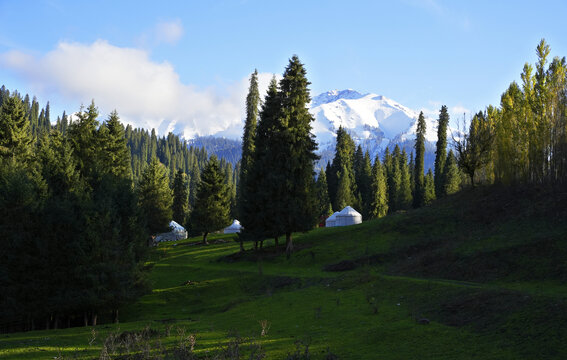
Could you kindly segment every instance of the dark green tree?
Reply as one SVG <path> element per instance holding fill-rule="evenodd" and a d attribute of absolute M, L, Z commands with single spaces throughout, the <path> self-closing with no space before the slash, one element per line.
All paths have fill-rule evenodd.
<path fill-rule="evenodd" d="M 14 161 L 27 163 L 31 160 L 32 152 L 32 145 L 33 140 L 28 120 L 25 115 L 25 109 L 20 98 L 16 94 L 3 99 L 3 103 L 0 107 L 0 157 L 3 159 L 13 159 Z"/>
<path fill-rule="evenodd" d="M 448 154 L 444 170 L 444 186 L 443 193 L 446 195 L 450 195 L 455 193 L 460 190 L 461 179 L 461 175 L 457 163 L 457 161 L 451 149 Z"/>
<path fill-rule="evenodd" d="M 413 206 L 416 208 L 423 206 L 425 203 L 425 191 L 424 168 L 425 143 L 426 125 L 423 112 L 420 112 L 417 124 L 415 147 L 415 166 L 414 170 L 415 182 L 415 194 L 413 198 Z"/>
<path fill-rule="evenodd" d="M 432 173 L 430 168 L 428 172 L 424 178 L 424 205 L 428 205 L 429 204 L 435 200 L 435 187 L 433 174 Z"/>
<path fill-rule="evenodd" d="M 400 183 L 400 187 L 399 192 L 397 198 L 397 205 L 399 209 L 409 209 L 412 205 L 412 199 L 413 201 L 411 186 L 411 180 L 410 169 L 407 161 L 407 156 L 405 148 L 400 155 L 399 159 Z"/>
<path fill-rule="evenodd" d="M 353 206 L 356 199 L 355 193 L 357 193 L 354 169 L 354 162 L 355 144 L 351 137 L 345 129 L 340 126 L 337 132 L 335 155 L 331 167 L 331 173 L 328 177 L 329 187 L 331 190 L 329 195 L 332 202 L 334 211 L 340 211 L 344 207 L 339 207 L 339 203 L 347 202 L 347 205 Z M 342 198 L 338 200 L 337 196 L 339 183 L 338 173 L 340 172 L 344 176 L 348 176 L 351 187 L 344 192 Z"/>
<path fill-rule="evenodd" d="M 386 215 L 388 211 L 388 195 L 386 178 L 384 168 L 381 164 L 378 156 L 377 155 L 372 169 L 372 195 L 370 213 L 370 218 L 378 218 L 382 217 Z"/>
<path fill-rule="evenodd" d="M 286 252 L 289 257 L 293 249 L 292 233 L 298 231 L 309 231 L 316 223 L 316 200 L 313 192 L 315 183 L 314 162 L 319 158 L 315 153 L 317 146 L 314 136 L 311 132 L 311 122 L 315 120 L 308 110 L 310 98 L 305 67 L 300 61 L 298 57 L 294 55 L 285 70 L 280 84 L 281 114 L 279 119 L 281 126 L 281 131 L 277 134 L 275 144 L 271 151 L 277 151 L 281 168 L 278 184 L 281 184 L 281 190 L 286 196 L 279 205 L 282 212 L 281 220 L 286 237 Z"/>
<path fill-rule="evenodd" d="M 182 225 L 186 227 L 186 223 L 188 212 L 188 185 L 186 179 L 187 175 L 180 169 L 176 173 L 173 185 L 173 202 L 172 206 L 173 220 Z"/>
<path fill-rule="evenodd" d="M 329 198 L 328 193 L 328 188 L 325 171 L 321 167 L 315 186 L 315 193 L 317 201 L 317 214 L 318 218 L 322 220 L 323 218 L 332 214 L 332 209 Z"/>
<path fill-rule="evenodd" d="M 449 116 L 446 105 L 443 105 L 440 110 L 438 122 L 438 131 L 437 136 L 435 164 L 434 171 L 435 189 L 438 197 L 442 197 L 444 194 L 444 189 L 445 187 L 443 173 L 444 175 L 445 162 L 447 158 L 447 133 L 449 121 Z"/>
<path fill-rule="evenodd" d="M 99 137 L 101 137 L 101 143 L 103 146 L 101 156 L 101 171 L 104 173 L 109 173 L 116 176 L 130 178 L 132 177 L 131 168 L 131 156 L 127 144 L 124 127 L 120 121 L 119 117 L 115 109 L 109 116 L 107 121 L 103 123 L 99 130 Z"/>
<path fill-rule="evenodd" d="M 199 183 L 196 196 L 195 207 L 191 214 L 191 224 L 193 230 L 203 234 L 203 243 L 208 245 L 207 237 L 210 232 L 224 228 L 230 224 L 230 200 L 225 178 L 224 174 L 220 171 L 219 164 L 216 156 L 212 155 L 209 160 L 201 175 L 201 179 Z"/>
<path fill-rule="evenodd" d="M 137 190 L 139 199 L 139 205 L 149 233 L 153 235 L 167 230 L 172 217 L 172 203 L 173 201 L 172 192 L 169 186 L 169 181 L 165 166 L 158 161 L 157 158 L 153 158 L 143 171 Z"/>

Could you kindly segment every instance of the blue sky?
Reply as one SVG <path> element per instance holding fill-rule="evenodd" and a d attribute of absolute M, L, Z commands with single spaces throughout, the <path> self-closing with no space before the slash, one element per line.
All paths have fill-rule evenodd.
<path fill-rule="evenodd" d="M 155 127 L 162 132 L 172 130 L 189 136 L 224 131 L 233 136 L 241 126 L 248 76 L 256 67 L 266 83 L 272 73 L 281 74 L 291 56 L 296 53 L 306 65 L 313 95 L 329 90 L 351 88 L 363 93 L 369 92 L 381 94 L 415 110 L 424 110 L 434 117 L 443 103 L 449 107 L 454 117 L 466 111 L 478 111 L 490 104 L 498 105 L 500 95 L 513 80 L 517 80 L 525 62 L 535 63 L 535 47 L 542 37 L 551 45 L 552 56 L 567 56 L 566 1 L 456 1 L 426 0 L 384 1 L 257 1 L 253 0 L 231 1 L 18 1 L 0 0 L 0 83 L 24 93 L 36 94 L 42 104 L 50 99 L 54 118 L 63 111 L 72 112 L 94 99 L 103 117 L 116 107 L 124 121 L 140 126 Z"/>

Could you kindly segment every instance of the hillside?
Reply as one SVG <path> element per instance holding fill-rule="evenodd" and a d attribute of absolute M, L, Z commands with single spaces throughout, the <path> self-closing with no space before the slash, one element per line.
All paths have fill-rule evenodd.
<path fill-rule="evenodd" d="M 0 335 L 0 355 L 4 358 L 53 358 L 57 356 L 92 358 L 99 355 L 106 337 L 106 349 L 115 351 L 113 359 L 153 349 L 187 349 L 190 334 L 195 334 L 194 354 L 201 358 L 226 358 L 238 348 L 241 358 L 259 358 L 250 355 L 264 353 L 271 359 L 313 359 L 560 359 L 567 357 L 567 268 L 564 263 L 567 256 L 567 192 L 549 192 L 531 188 L 501 189 L 496 186 L 467 190 L 422 209 L 399 213 L 351 227 L 322 229 L 296 235 L 297 250 L 289 260 L 268 241 L 263 252 L 239 254 L 233 235 L 217 235 L 212 245 L 202 246 L 194 239 L 161 245 L 153 250 L 150 263 L 153 291 L 135 303 L 120 310 L 120 324 L 81 328 Z M 129 341 L 135 334 L 139 342 Z"/>

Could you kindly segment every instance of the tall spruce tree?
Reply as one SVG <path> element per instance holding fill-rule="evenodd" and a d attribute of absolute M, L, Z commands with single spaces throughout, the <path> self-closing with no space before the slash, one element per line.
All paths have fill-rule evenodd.
<path fill-rule="evenodd" d="M 316 182 L 315 189 L 315 193 L 317 201 L 317 215 L 320 220 L 325 219 L 323 218 L 332 214 L 332 209 L 329 198 L 328 193 L 328 188 L 325 171 L 321 168 Z"/>
<path fill-rule="evenodd" d="M 282 212 L 281 220 L 286 237 L 286 252 L 289 257 L 293 249 L 292 233 L 298 231 L 308 231 L 316 224 L 316 200 L 314 196 L 314 161 L 319 158 L 315 153 L 317 146 L 314 136 L 311 132 L 311 123 L 314 119 L 308 108 L 310 101 L 309 84 L 304 66 L 294 54 L 285 70 L 280 83 L 281 110 L 280 121 L 282 131 L 277 134 L 277 139 L 271 151 L 278 151 L 282 171 L 278 182 L 286 196 L 279 205 Z"/>
<path fill-rule="evenodd" d="M 400 187 L 398 197 L 398 205 L 399 209 L 409 209 L 412 205 L 412 199 L 413 201 L 411 186 L 411 180 L 410 169 L 408 164 L 407 155 L 405 148 L 400 155 L 399 162 L 400 178 Z"/>
<path fill-rule="evenodd" d="M 26 119 L 24 106 L 20 98 L 16 94 L 3 99 L 3 103 L 0 107 L 0 157 L 3 159 L 10 159 L 24 163 L 29 161 L 32 153 L 32 149 L 31 145 L 33 141 L 28 119 Z"/>
<path fill-rule="evenodd" d="M 354 166 L 355 145 L 352 138 L 344 128 L 341 125 L 337 131 L 335 155 L 332 162 L 330 176 L 328 173 L 328 179 L 330 191 L 329 195 L 331 199 L 334 211 L 339 211 L 344 208 L 339 206 L 346 201 L 348 205 L 353 206 L 356 199 L 356 192 L 357 194 Z M 338 173 L 349 177 L 348 183 L 352 185 L 343 192 L 342 198 L 338 199 L 337 197 L 339 182 Z"/>
<path fill-rule="evenodd" d="M 173 220 L 182 225 L 186 227 L 186 223 L 188 212 L 188 185 L 186 179 L 187 175 L 180 168 L 176 174 L 174 179 L 173 186 L 173 201 L 172 206 Z"/>
<path fill-rule="evenodd" d="M 243 251 L 242 241 L 253 241 L 256 249 L 258 243 L 267 237 L 273 237 L 278 245 L 277 237 L 284 233 L 283 224 L 277 220 L 281 214 L 278 206 L 286 195 L 280 190 L 280 176 L 279 155 L 276 151 L 272 151 L 277 135 L 282 131 L 279 116 L 281 109 L 281 101 L 276 80 L 274 76 L 271 81 L 265 98 L 259 116 L 252 167 L 249 172 L 247 181 L 254 196 L 249 199 L 253 200 L 242 202 L 244 209 L 240 221 L 244 228 L 239 234 L 240 246 Z"/>
<path fill-rule="evenodd" d="M 427 205 L 434 201 L 436 197 L 435 194 L 435 189 L 434 178 L 431 169 L 429 169 L 425 177 L 424 178 L 424 205 Z"/>
<path fill-rule="evenodd" d="M 443 194 L 450 195 L 456 193 L 460 188 L 461 181 L 461 177 L 456 158 L 451 149 L 447 155 L 447 159 L 445 164 L 444 173 L 444 182 L 443 180 L 444 185 Z"/>
<path fill-rule="evenodd" d="M 415 194 L 413 200 L 413 206 L 416 208 L 423 206 L 425 203 L 425 191 L 424 168 L 425 141 L 426 125 L 423 112 L 420 112 L 418 119 L 415 146 L 415 167 L 414 171 L 415 181 Z"/>
<path fill-rule="evenodd" d="M 258 74 L 256 69 L 250 78 L 249 91 L 246 100 L 246 118 L 242 140 L 242 155 L 240 165 L 240 180 L 237 191 L 237 208 L 238 217 L 242 223 L 250 223 L 250 218 L 255 214 L 247 212 L 252 210 L 253 206 L 246 205 L 249 201 L 254 201 L 255 191 L 249 174 L 253 171 L 256 144 L 255 146 L 257 127 L 257 120 L 259 113 L 260 94 L 258 88 Z M 243 242 L 244 236 L 239 237 L 240 249 L 244 251 Z"/>
<path fill-rule="evenodd" d="M 106 122 L 103 123 L 99 131 L 99 135 L 101 138 L 101 143 L 103 144 L 101 165 L 104 169 L 103 172 L 110 173 L 115 176 L 130 178 L 132 177 L 131 168 L 131 157 L 126 140 L 124 127 L 120 121 L 118 114 L 115 109 L 110 114 Z"/>
<path fill-rule="evenodd" d="M 139 206 L 146 221 L 146 225 L 149 233 L 154 235 L 160 232 L 164 232 L 168 229 L 168 225 L 172 217 L 172 203 L 173 201 L 172 192 L 169 186 L 169 181 L 165 166 L 158 161 L 157 158 L 153 158 L 151 162 L 144 169 L 137 188 L 139 200 Z"/>
<path fill-rule="evenodd" d="M 370 213 L 370 218 L 378 218 L 382 217 L 386 215 L 388 211 L 388 195 L 386 177 L 384 168 L 381 164 L 378 156 L 377 155 L 372 169 L 372 193 Z"/>
<path fill-rule="evenodd" d="M 193 230 L 203 234 L 203 243 L 208 245 L 207 237 L 210 232 L 224 228 L 230 224 L 230 205 L 229 190 L 227 186 L 224 173 L 220 170 L 219 163 L 215 155 L 212 155 L 202 172 L 196 195 L 195 207 L 191 214 L 191 224 Z"/>
<path fill-rule="evenodd" d="M 447 133 L 449 121 L 449 115 L 447 110 L 447 106 L 443 105 L 440 110 L 438 122 L 438 128 L 435 158 L 434 173 L 435 191 L 438 197 L 442 197 L 444 194 L 444 189 L 445 185 L 444 182 L 445 162 L 447 158 Z"/>

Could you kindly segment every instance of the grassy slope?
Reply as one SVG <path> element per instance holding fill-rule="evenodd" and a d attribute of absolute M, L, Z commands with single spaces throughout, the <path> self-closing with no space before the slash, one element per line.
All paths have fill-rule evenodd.
<path fill-rule="evenodd" d="M 566 194 L 550 196 L 536 190 L 479 188 L 439 201 L 430 207 L 344 228 L 319 229 L 294 237 L 299 250 L 289 259 L 274 250 L 270 241 L 260 256 L 250 253 L 235 257 L 238 247 L 229 234 L 216 236 L 218 243 L 207 246 L 195 245 L 195 239 L 160 245 L 151 255 L 153 292 L 121 310 L 121 325 L 99 325 L 96 338 L 89 347 L 92 329 L 84 328 L 0 335 L 0 358 L 52 358 L 59 353 L 97 356 L 105 334 L 120 327 L 120 331 L 140 329 L 147 325 L 164 332 L 167 326 L 181 327 L 197 335 L 196 351 L 204 356 L 227 339 L 227 334 L 255 338 L 262 344 L 269 358 L 282 358 L 296 349 L 296 341 L 308 342 L 312 358 L 324 358 L 328 348 L 342 359 L 522 359 L 567 358 L 567 233 Z M 268 336 L 260 337 L 259 320 L 270 321 Z M 175 344 L 176 336 L 173 332 L 162 340 L 164 344 Z M 325 271 L 326 268 L 351 268 L 346 271 Z M 431 321 L 427 326 L 418 323 L 423 317 Z"/>

